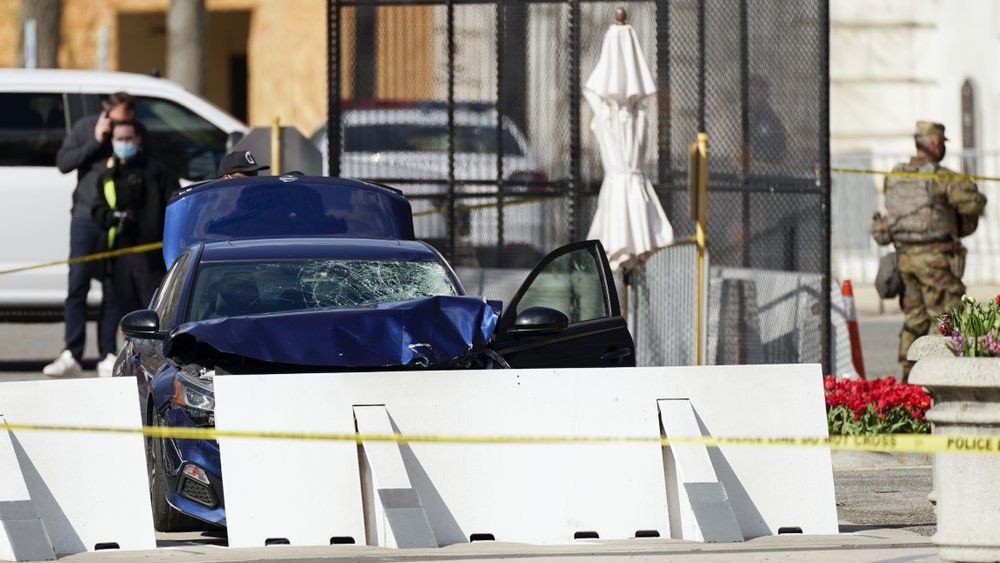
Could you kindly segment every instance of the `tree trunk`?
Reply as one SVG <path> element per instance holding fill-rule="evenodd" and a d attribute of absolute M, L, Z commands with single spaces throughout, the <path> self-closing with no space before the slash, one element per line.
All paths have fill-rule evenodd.
<path fill-rule="evenodd" d="M 204 80 L 205 23 L 206 13 L 204 0 L 171 0 L 167 21 L 167 78 L 177 82 L 190 91 L 199 95 L 203 94 Z"/>
<path fill-rule="evenodd" d="M 57 54 L 60 36 L 61 0 L 21 0 L 18 11 L 18 18 L 20 30 L 20 42 L 18 52 L 18 60 L 19 66 L 24 66 L 28 62 L 25 50 L 25 26 L 28 21 L 35 20 L 36 44 L 35 67 L 40 68 L 57 68 Z"/>

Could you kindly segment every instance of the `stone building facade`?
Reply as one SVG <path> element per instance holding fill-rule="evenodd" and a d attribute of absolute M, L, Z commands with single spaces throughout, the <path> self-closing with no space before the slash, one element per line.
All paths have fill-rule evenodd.
<path fill-rule="evenodd" d="M 252 124 L 267 124 L 276 116 L 310 132 L 323 117 L 326 103 L 325 25 L 325 2 L 321 0 L 207 0 L 206 90 L 203 95 L 217 105 Z M 166 11 L 170 0 L 63 0 L 58 67 L 63 68 L 149 73 L 155 70 L 165 74 Z M 17 7 L 20 0 L 0 0 L 0 66 L 13 66 L 17 58 Z M 243 61 L 243 82 L 239 82 L 239 61 Z"/>

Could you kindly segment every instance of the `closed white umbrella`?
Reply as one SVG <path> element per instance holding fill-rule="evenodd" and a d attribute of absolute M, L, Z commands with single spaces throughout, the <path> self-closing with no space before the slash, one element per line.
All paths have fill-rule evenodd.
<path fill-rule="evenodd" d="M 591 128 L 596 137 L 605 174 L 599 195 L 596 213 L 587 239 L 599 239 L 605 247 L 612 269 L 631 268 L 673 241 L 673 230 L 650 183 L 641 169 L 648 139 L 648 113 L 644 103 L 657 89 L 632 27 L 622 22 L 611 27 L 606 33 L 598 63 L 583 87 L 583 93 L 594 113 Z"/>

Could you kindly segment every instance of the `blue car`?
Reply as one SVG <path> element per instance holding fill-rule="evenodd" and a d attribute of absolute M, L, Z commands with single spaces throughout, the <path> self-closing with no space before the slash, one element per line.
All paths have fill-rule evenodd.
<path fill-rule="evenodd" d="M 151 426 L 214 427 L 213 377 L 260 373 L 557 367 L 634 366 L 634 345 L 620 310 L 617 294 L 603 249 L 598 241 L 579 242 L 556 250 L 537 265 L 508 305 L 467 295 L 450 265 L 431 245 L 414 240 L 411 206 L 399 191 L 380 185 L 353 180 L 296 176 L 222 179 L 197 185 L 177 194 L 168 205 L 163 250 L 169 269 L 148 309 L 128 313 L 120 324 L 126 340 L 115 367 L 115 376 L 135 376 L 144 423 Z M 227 524 L 218 444 L 214 441 L 149 438 L 146 446 L 155 527 L 161 531 L 186 531 Z"/>

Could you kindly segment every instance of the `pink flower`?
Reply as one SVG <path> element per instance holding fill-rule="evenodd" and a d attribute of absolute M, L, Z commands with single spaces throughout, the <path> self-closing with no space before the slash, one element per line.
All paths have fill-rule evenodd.
<path fill-rule="evenodd" d="M 943 336 L 951 336 L 954 329 L 952 322 L 949 315 L 946 314 L 941 317 L 941 321 L 937 327 L 938 332 Z"/>
<path fill-rule="evenodd" d="M 988 350 L 991 355 L 996 356 L 1000 356 L 1000 342 L 996 339 L 992 333 L 985 335 L 982 339 L 982 344 L 985 349 Z"/>
<path fill-rule="evenodd" d="M 954 330 L 951 335 L 951 345 L 952 351 L 957 355 L 963 354 L 965 341 L 962 335 L 958 330 Z"/>

